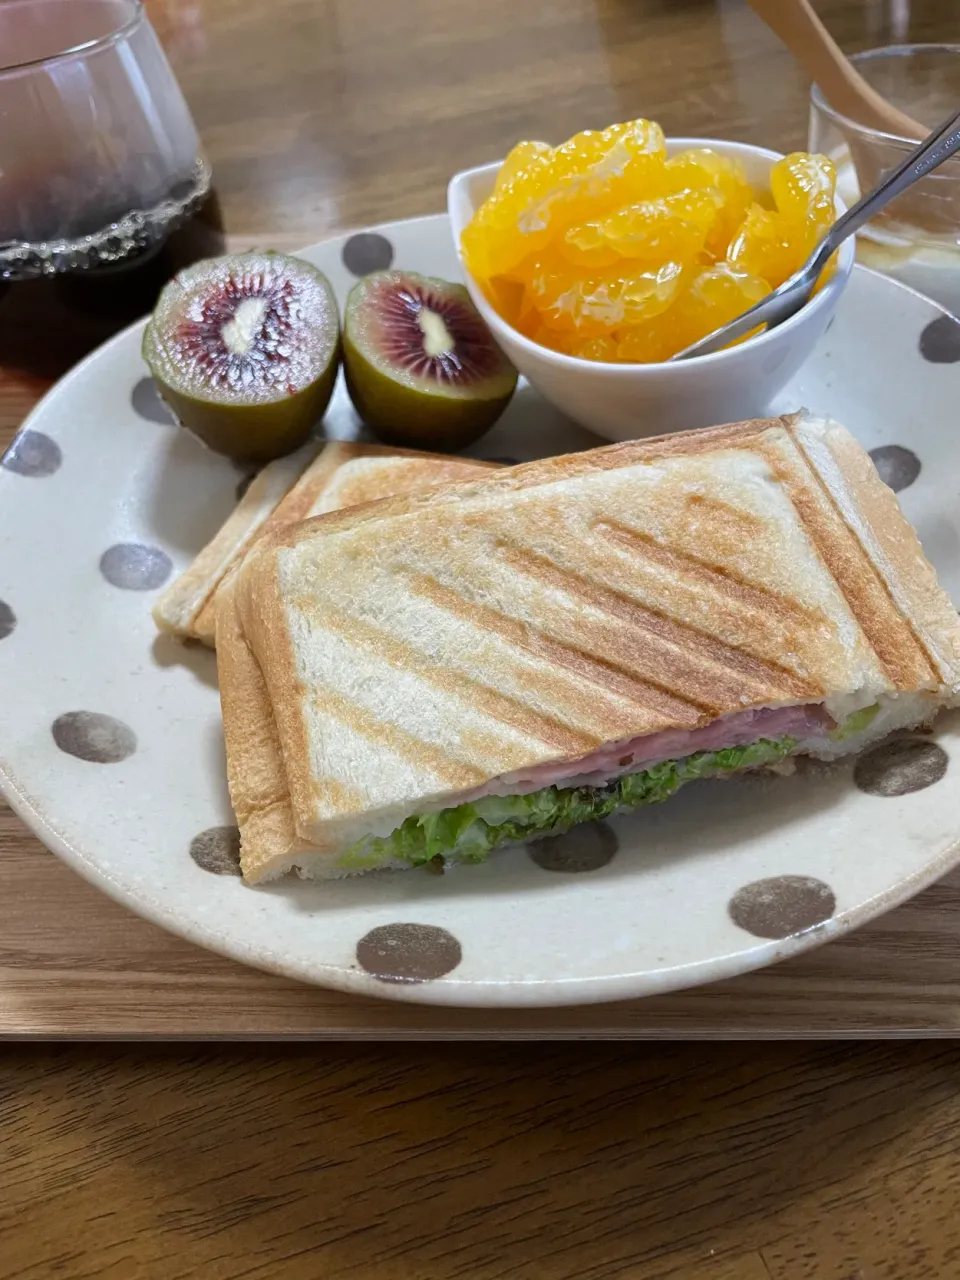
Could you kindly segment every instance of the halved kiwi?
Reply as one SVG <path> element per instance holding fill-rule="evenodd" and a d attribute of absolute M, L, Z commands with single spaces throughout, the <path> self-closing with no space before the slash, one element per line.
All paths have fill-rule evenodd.
<path fill-rule="evenodd" d="M 339 358 L 339 316 L 335 297 L 326 276 L 304 260 L 274 252 L 253 252 L 203 260 L 176 275 L 163 289 L 143 339 L 143 354 L 162 396 L 181 423 L 215 450 L 243 462 L 263 462 L 284 455 L 301 445 L 325 410 L 333 389 Z"/>
<path fill-rule="evenodd" d="M 408 271 L 391 270 L 369 274 L 353 287 L 346 304 L 343 353 L 347 389 L 362 420 L 382 441 L 392 444 L 448 450 L 465 447 L 480 437 L 503 413 L 516 387 L 517 373 L 495 342 L 463 286 Z"/>

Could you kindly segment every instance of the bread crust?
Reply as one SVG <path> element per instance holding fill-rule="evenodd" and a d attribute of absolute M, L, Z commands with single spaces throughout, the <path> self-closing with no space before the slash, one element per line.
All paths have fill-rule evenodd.
<path fill-rule="evenodd" d="M 209 603 L 217 586 L 232 566 L 240 559 L 286 494 L 315 459 L 323 446 L 316 442 L 311 442 L 295 453 L 268 464 L 254 477 L 240 501 L 218 532 L 159 598 L 153 609 L 153 617 L 158 628 L 181 639 L 200 639 L 195 623 Z"/>
<path fill-rule="evenodd" d="M 928 666 L 944 687 L 960 683 L 960 637 L 956 610 L 939 583 L 934 570 L 925 555 L 917 533 L 904 516 L 893 493 L 881 479 L 869 456 L 847 432 L 834 428 L 825 430 L 825 442 L 833 467 L 816 454 L 817 439 L 807 422 L 799 421 L 794 435 L 856 541 L 861 543 L 888 596 L 884 616 L 900 615 L 914 642 L 904 639 L 901 653 L 894 646 L 890 661 L 892 678 L 899 676 L 898 688 L 908 687 L 911 675 Z M 875 633 L 876 647 L 890 650 L 880 627 Z"/>
<path fill-rule="evenodd" d="M 267 690 L 257 662 L 246 641 L 237 612 L 235 596 L 236 576 L 232 574 L 217 593 L 216 651 L 230 794 L 241 836 L 241 863 L 244 876 L 253 883 L 261 878 L 261 872 L 299 847 L 290 804 L 288 783 L 274 717 Z"/>

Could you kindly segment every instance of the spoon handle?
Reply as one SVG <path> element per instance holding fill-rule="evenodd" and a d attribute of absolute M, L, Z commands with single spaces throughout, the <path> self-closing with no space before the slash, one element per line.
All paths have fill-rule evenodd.
<path fill-rule="evenodd" d="M 898 167 L 879 185 L 860 199 L 835 222 L 819 245 L 811 265 L 817 272 L 844 239 L 855 232 L 898 195 L 942 164 L 960 149 L 960 112 L 955 112 L 910 153 Z"/>

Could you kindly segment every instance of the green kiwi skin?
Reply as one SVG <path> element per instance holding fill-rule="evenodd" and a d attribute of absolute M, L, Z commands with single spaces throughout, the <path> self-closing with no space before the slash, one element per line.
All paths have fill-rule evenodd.
<path fill-rule="evenodd" d="M 455 399 L 409 387 L 386 375 L 357 348 L 348 335 L 343 336 L 343 357 L 346 386 L 352 402 L 360 418 L 379 440 L 387 444 L 446 452 L 466 448 L 480 438 L 501 416 L 513 395 L 513 387 L 507 394 L 484 400 Z"/>
<path fill-rule="evenodd" d="M 468 395 L 445 395 L 441 390 L 433 391 L 426 385 L 412 386 L 393 376 L 368 355 L 354 339 L 355 308 L 374 278 L 368 275 L 354 286 L 347 300 L 342 336 L 343 361 L 346 386 L 352 402 L 360 418 L 379 440 L 386 444 L 445 452 L 463 449 L 477 441 L 502 415 L 515 392 L 517 377 L 514 370 L 511 384 L 503 391 L 503 377 L 496 394 L 485 395 L 482 382 Z M 463 305 L 473 308 L 464 288 L 434 277 L 419 277 L 417 273 L 385 271 L 374 275 L 406 275 L 433 287 L 462 296 Z"/>
<path fill-rule="evenodd" d="M 324 414 L 332 394 L 339 365 L 339 343 L 323 374 L 298 393 L 281 401 L 251 405 L 224 405 L 188 396 L 170 386 L 153 372 L 159 393 L 181 425 L 192 432 L 214 451 L 242 463 L 265 463 L 294 451 L 308 439 L 314 426 Z M 144 351 L 145 360 L 150 363 L 149 355 Z"/>
<path fill-rule="evenodd" d="M 209 448 L 240 463 L 265 463 L 294 451 L 308 439 L 314 426 L 324 414 L 332 395 L 340 362 L 341 350 L 339 311 L 332 288 L 324 275 L 314 267 L 297 260 L 300 267 L 307 266 L 321 281 L 329 296 L 331 313 L 337 326 L 335 343 L 326 366 L 318 377 L 292 396 L 264 403 L 226 403 L 187 394 L 164 378 L 160 363 L 160 354 L 163 344 L 156 312 L 147 324 L 142 343 L 142 354 L 151 371 L 159 393 L 181 425 L 202 440 Z M 200 270 L 207 264 L 200 261 L 192 270 Z M 267 250 L 267 256 L 285 257 Z"/>

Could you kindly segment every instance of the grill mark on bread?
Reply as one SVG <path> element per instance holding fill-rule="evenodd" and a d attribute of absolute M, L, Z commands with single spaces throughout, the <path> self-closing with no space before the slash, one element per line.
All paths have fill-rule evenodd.
<path fill-rule="evenodd" d="M 465 703 L 473 709 L 528 736 L 572 757 L 584 755 L 600 746 L 607 739 L 575 729 L 557 718 L 541 712 L 512 696 L 499 691 L 455 668 L 440 666 L 421 650 L 362 620 L 347 614 L 325 601 L 320 609 L 312 599 L 300 598 L 293 602 L 299 610 L 309 616 L 315 613 L 318 625 L 357 647 L 372 652 L 396 669 L 412 672 L 433 686 Z"/>
<path fill-rule="evenodd" d="M 824 689 L 818 684 L 804 679 L 785 666 L 738 649 L 689 624 L 634 600 L 618 591 L 586 578 L 575 571 L 558 565 L 529 547 L 503 540 L 496 548 L 512 565 L 527 576 L 556 587 L 575 598 L 592 605 L 618 622 L 633 627 L 660 642 L 668 644 L 695 663 L 706 658 L 717 666 L 743 680 L 757 682 L 769 697 L 790 696 L 810 701 L 820 700 Z"/>
<path fill-rule="evenodd" d="M 273 532 L 306 519 L 323 519 L 335 512 L 454 482 L 480 478 L 483 473 L 501 470 L 496 464 L 470 459 L 461 459 L 426 453 L 422 454 L 379 446 L 330 443 L 321 457 L 326 466 L 316 460 L 279 503 L 262 532 Z M 362 466 L 358 473 L 354 467 L 345 475 L 345 470 L 357 461 L 362 464 L 377 463 L 374 467 Z M 328 510 L 319 512 L 314 509 L 320 501 L 328 503 Z"/>
<path fill-rule="evenodd" d="M 831 529 L 829 520 L 825 520 L 813 493 L 798 481 L 774 450 L 761 443 L 759 449 L 789 498 L 815 549 L 838 586 L 885 673 L 896 689 L 912 689 L 926 678 L 939 682 L 939 675 L 925 647 L 892 599 L 888 586 L 856 534 L 846 522 L 833 495 L 794 431 L 789 429 L 788 434 L 816 488 L 814 492 L 822 495 L 835 518 Z M 851 557 L 858 561 L 857 569 L 852 572 L 849 563 Z"/>
<path fill-rule="evenodd" d="M 650 535 L 613 521 L 603 521 L 594 526 L 597 532 L 618 546 L 673 571 L 685 580 L 693 579 L 714 588 L 737 604 L 754 606 L 768 614 L 772 613 L 781 618 L 821 626 L 829 621 L 822 611 L 804 606 L 799 602 L 772 589 L 751 581 L 729 568 L 711 563 L 689 552 L 665 545 Z M 764 523 L 752 515 L 749 520 L 758 525 Z"/>
<path fill-rule="evenodd" d="M 313 794 L 320 804 L 326 803 L 332 810 L 351 811 L 358 811 L 364 808 L 366 801 L 364 794 L 358 789 L 331 777 L 327 776 L 312 780 Z M 285 796 L 283 802 L 289 804 Z"/>
<path fill-rule="evenodd" d="M 754 534 L 761 532 L 765 524 L 764 519 L 717 498 L 699 493 L 691 493 L 687 498 L 687 504 L 692 507 L 704 509 L 736 525 L 739 532 Z"/>
<path fill-rule="evenodd" d="M 411 579 L 411 590 L 424 596 L 439 607 L 476 626 L 495 633 L 512 644 L 545 661 L 556 664 L 610 693 L 616 693 L 645 709 L 674 721 L 681 727 L 695 727 L 716 715 L 718 702 L 696 700 L 688 693 L 682 694 L 663 684 L 639 675 L 618 663 L 569 644 L 499 610 L 473 601 L 425 574 L 414 574 Z"/>
<path fill-rule="evenodd" d="M 632 465 L 655 464 L 659 459 L 674 456 L 691 456 L 701 453 L 714 453 L 726 447 L 750 446 L 754 438 L 775 427 L 789 427 L 796 415 L 787 415 L 783 417 L 749 420 L 721 425 L 692 432 L 678 432 L 639 441 L 623 442 L 599 448 L 584 455 L 568 455 L 557 460 L 565 464 L 568 474 L 581 474 L 588 470 L 615 470 Z"/>
<path fill-rule="evenodd" d="M 382 747 L 421 770 L 428 769 L 453 789 L 465 789 L 481 785 L 492 775 L 490 770 L 456 759 L 447 747 L 426 741 L 392 723 L 379 718 L 375 713 L 339 694 L 327 686 L 313 688 L 310 692 L 311 702 L 318 711 L 334 718 L 357 734 Z M 468 735 L 464 735 L 463 742 L 468 741 Z"/>
<path fill-rule="evenodd" d="M 359 475 L 352 475 L 339 484 L 336 477 L 329 486 L 330 492 L 323 495 L 333 509 L 347 508 L 394 495 L 384 483 L 384 476 L 381 468 L 362 471 Z M 435 477 L 434 483 L 440 483 L 446 479 L 445 475 L 438 472 Z M 409 476 L 411 466 L 410 462 L 403 462 L 404 474 Z M 322 514 L 312 509 L 305 515 Z"/>
<path fill-rule="evenodd" d="M 304 470 L 316 463 L 316 456 L 288 477 L 287 471 L 296 465 L 296 454 L 267 465 L 256 474 L 244 495 L 213 537 L 159 598 L 152 613 L 159 626 L 176 634 L 212 642 L 215 626 L 215 598 L 217 590 L 233 566 L 237 564 L 254 544 L 284 498 L 282 490 L 270 505 L 274 482 L 286 485 L 286 493 L 299 482 Z M 259 514 L 262 506 L 270 509 Z"/>

